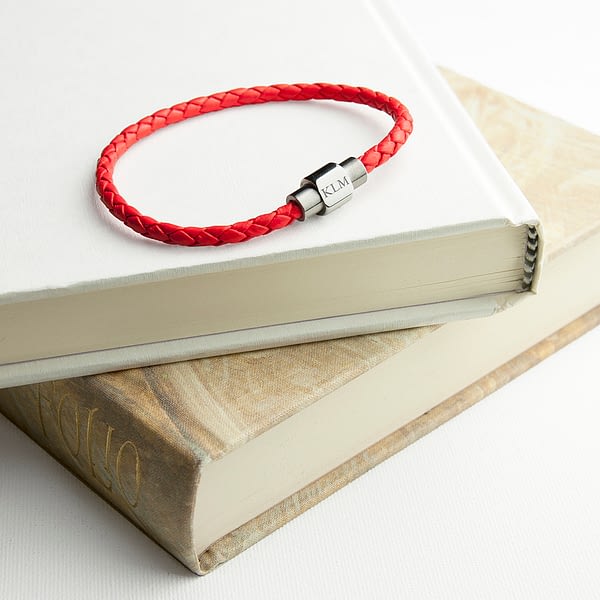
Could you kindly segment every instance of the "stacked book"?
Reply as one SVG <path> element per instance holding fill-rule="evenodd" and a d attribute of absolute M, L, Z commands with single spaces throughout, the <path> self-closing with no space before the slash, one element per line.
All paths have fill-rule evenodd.
<path fill-rule="evenodd" d="M 313 74 L 310 65 L 319 64 L 320 78 L 358 82 L 399 97 L 413 112 L 415 130 L 402 152 L 378 172 L 352 203 L 327 219 L 314 219 L 244 244 L 213 249 L 169 247 L 137 236 L 106 215 L 90 188 L 94 159 L 114 129 L 168 102 L 187 98 L 182 82 L 167 93 L 150 90 L 143 60 L 133 65 L 140 74 L 139 89 L 98 104 L 93 120 L 84 101 L 102 64 L 83 69 L 67 46 L 54 48 L 66 71 L 80 74 L 71 111 L 59 110 L 63 99 L 52 95 L 43 71 L 34 74 L 47 95 L 26 129 L 18 118 L 7 124 L 7 135 L 41 152 L 34 177 L 18 152 L 2 157 L 13 169 L 6 193 L 12 196 L 2 240 L 0 298 L 0 411 L 192 571 L 205 575 L 386 458 L 455 415 L 600 322 L 600 279 L 590 276 L 600 251 L 599 142 L 595 137 L 458 75 L 439 72 L 425 60 L 387 2 L 364 5 L 346 18 L 344 39 L 336 39 L 336 56 L 353 56 L 343 63 L 323 55 L 337 7 L 319 5 L 320 20 L 309 25 L 319 41 L 283 61 L 291 73 Z M 388 124 L 369 108 L 318 103 L 240 109 L 176 126 L 135 146 L 123 159 L 117 176 L 123 193 L 166 221 L 217 222 L 269 208 L 269 197 L 289 192 L 303 173 L 368 146 Z M 261 82 L 265 71 L 257 64 L 254 73 L 223 58 L 223 70 L 203 92 Z M 128 80 L 131 64 L 119 61 L 116 46 L 93 59 L 111 64 L 113 81 Z M 236 132 L 240 151 L 216 152 L 228 128 Z M 264 45 L 286 48 L 286 32 L 274 27 Z M 193 52 L 182 52 L 181 82 L 193 67 Z M 377 48 L 378 61 L 356 50 L 351 40 L 360 38 L 363 47 Z M 270 166 L 268 181 L 256 181 L 267 152 Z M 199 168 L 201 145 L 211 149 Z M 15 85 L 14 102 L 28 96 Z M 62 152 L 43 153 L 46 142 Z M 63 120 L 55 128 L 48 114 Z"/>

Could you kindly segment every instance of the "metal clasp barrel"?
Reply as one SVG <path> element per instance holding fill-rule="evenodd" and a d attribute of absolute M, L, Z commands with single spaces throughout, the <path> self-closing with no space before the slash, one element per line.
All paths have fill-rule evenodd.
<path fill-rule="evenodd" d="M 350 200 L 355 189 L 367 181 L 367 172 L 362 162 L 354 157 L 350 157 L 339 163 L 328 163 L 301 180 L 301 187 L 287 197 L 287 203 L 295 202 L 302 211 L 302 216 L 299 220 L 315 215 L 325 215 L 335 210 Z"/>

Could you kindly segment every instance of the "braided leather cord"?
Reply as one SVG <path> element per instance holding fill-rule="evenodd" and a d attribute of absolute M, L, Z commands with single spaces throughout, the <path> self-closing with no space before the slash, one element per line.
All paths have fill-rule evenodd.
<path fill-rule="evenodd" d="M 359 157 L 368 172 L 387 161 L 405 142 L 412 130 L 412 119 L 406 107 L 394 98 L 367 88 L 323 83 L 308 84 L 284 84 L 236 89 L 201 97 L 160 110 L 127 127 L 104 148 L 98 161 L 96 173 L 96 189 L 101 199 L 111 213 L 129 227 L 143 236 L 169 244 L 189 246 L 217 246 L 222 244 L 243 242 L 285 227 L 301 217 L 301 209 L 294 203 L 287 203 L 272 212 L 226 226 L 186 227 L 158 221 L 151 217 L 143 215 L 121 196 L 112 180 L 114 168 L 118 159 L 137 141 L 166 126 L 186 119 L 232 107 L 270 102 L 318 100 L 333 100 L 363 104 L 385 112 L 394 119 L 394 126 L 386 137 Z"/>

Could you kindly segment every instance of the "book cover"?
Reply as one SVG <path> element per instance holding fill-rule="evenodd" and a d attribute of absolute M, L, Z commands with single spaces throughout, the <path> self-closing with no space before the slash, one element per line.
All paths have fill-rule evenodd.
<path fill-rule="evenodd" d="M 507 168 L 547 222 L 548 260 L 544 289 L 511 309 L 489 318 L 213 358 L 0 390 L 0 410 L 83 480 L 194 572 L 207 573 L 395 452 L 463 410 L 599 322 L 600 283 L 595 278 L 578 287 L 572 284 L 592 265 L 600 243 L 600 207 L 596 201 L 600 184 L 590 167 L 599 161 L 600 143 L 596 137 L 456 75 L 445 74 Z M 261 508 L 250 500 L 236 505 L 244 510 L 228 517 L 239 521 L 228 530 L 206 534 L 212 524 L 202 520 L 208 500 L 201 495 L 220 462 L 252 458 L 251 447 L 282 435 L 285 443 L 279 446 L 281 453 L 296 448 L 301 459 L 311 447 L 316 459 L 284 464 L 284 471 L 296 471 L 296 488 Z M 272 474 L 277 464 L 256 464 L 250 485 L 273 495 L 273 488 L 259 485 L 260 470 Z M 333 443 L 334 431 L 323 414 L 329 408 L 336 416 L 336 432 L 346 427 L 349 434 Z M 554 141 L 536 153 L 530 151 L 540 136 Z M 226 491 L 235 500 L 236 481 L 228 481 Z M 284 428 L 301 429 L 303 436 L 287 435 Z M 458 366 L 450 360 L 458 352 L 464 359 Z M 368 431 L 371 440 L 355 434 Z"/>
<path fill-rule="evenodd" d="M 77 34 L 43 44 L 60 11 L 42 12 L 27 33 L 35 43 L 21 45 L 9 18 L 3 24 L 2 45 L 16 59 L 6 67 L 13 84 L 6 90 L 3 130 L 8 143 L 0 151 L 7 175 L 2 192 L 13 200 L 3 205 L 2 219 L 9 224 L 0 240 L 0 325 L 4 338 L 0 351 L 0 385 L 5 386 L 189 358 L 493 314 L 518 298 L 514 287 L 473 297 L 450 293 L 445 302 L 419 299 L 402 308 L 384 294 L 364 294 L 367 304 L 340 312 L 331 289 L 318 301 L 317 291 L 336 287 L 325 269 L 319 285 L 308 286 L 316 301 L 300 303 L 303 311 L 292 318 L 286 311 L 293 297 L 277 276 L 268 277 L 264 286 L 247 283 L 243 290 L 209 287 L 214 293 L 209 303 L 202 280 L 300 262 L 325 264 L 330 257 L 393 245 L 402 247 L 447 236 L 480 236 L 493 248 L 493 235 L 515 225 L 536 225 L 539 219 L 400 22 L 392 1 L 359 2 L 348 12 L 341 1 L 324 4 L 312 1 L 290 14 L 271 2 L 260 3 L 262 31 L 251 32 L 256 53 L 271 57 L 273 47 L 278 47 L 279 67 L 211 51 L 219 45 L 218 27 L 208 28 L 197 3 L 186 2 L 187 20 L 197 28 L 192 48 L 181 48 L 180 59 L 166 70 L 155 69 L 157 57 L 153 38 L 176 44 L 175 33 L 160 31 L 160 21 L 149 21 L 139 48 L 123 37 L 118 44 L 102 44 L 103 31 L 90 6 L 81 6 L 72 28 Z M 399 155 L 377 171 L 347 207 L 326 218 L 316 218 L 249 243 L 216 248 L 176 248 L 141 238 L 110 217 L 95 195 L 93 176 L 98 153 L 117 131 L 158 108 L 221 90 L 267 83 L 278 74 L 281 82 L 290 79 L 344 81 L 381 89 L 405 102 L 415 118 L 415 131 Z M 232 221 L 266 211 L 298 186 L 298 180 L 325 162 L 361 152 L 389 130 L 388 117 L 364 106 L 293 102 L 276 105 L 250 106 L 190 120 L 162 131 L 137 144 L 119 162 L 115 182 L 136 207 L 167 221 L 202 225 Z M 212 22 L 227 22 L 228 34 L 242 40 L 248 35 L 244 19 L 228 20 L 228 2 L 213 7 Z M 310 28 L 315 42 L 300 52 L 289 41 L 292 31 Z M 478 257 L 486 258 L 475 243 L 468 257 L 449 254 L 448 266 L 466 268 Z M 405 260 L 405 267 L 377 280 L 379 286 L 402 287 L 404 273 L 414 261 Z M 346 15 L 345 34 L 331 39 L 330 26 L 341 11 Z M 251 298 L 259 305 L 273 303 L 258 323 L 255 309 L 241 315 Z M 53 68 L 26 57 L 42 45 Z M 122 22 L 136 22 L 135 7 L 123 6 Z M 211 70 L 198 67 L 197 55 L 212 55 Z M 346 260 L 348 286 L 359 261 Z M 440 262 L 423 258 L 422 276 Z M 353 42 L 378 51 L 376 62 Z M 516 254 L 506 271 L 520 270 L 520 257 Z M 98 91 L 97 73 L 108 77 Z M 481 274 L 471 272 L 464 279 L 477 280 Z"/>

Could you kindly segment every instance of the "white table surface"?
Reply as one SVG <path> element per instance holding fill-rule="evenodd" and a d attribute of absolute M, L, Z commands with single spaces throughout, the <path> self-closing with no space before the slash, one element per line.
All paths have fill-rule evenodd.
<path fill-rule="evenodd" d="M 138 598 L 150 599 L 219 598 L 461 598 L 600 598 L 600 350 L 600 329 L 596 329 L 341 491 L 204 578 L 196 578 L 73 477 L 7 421 L 0 417 L 0 599 Z M 405 17 L 433 60 L 567 120 L 600 134 L 600 40 L 597 15 L 590 0 L 574 0 L 568 3 L 507 0 L 492 3 L 470 0 L 401 2 Z"/>

